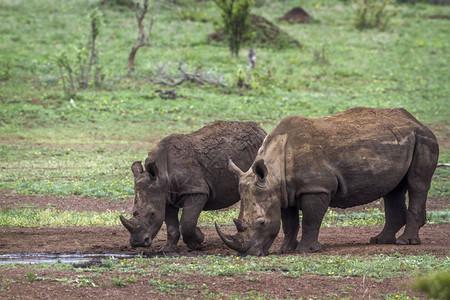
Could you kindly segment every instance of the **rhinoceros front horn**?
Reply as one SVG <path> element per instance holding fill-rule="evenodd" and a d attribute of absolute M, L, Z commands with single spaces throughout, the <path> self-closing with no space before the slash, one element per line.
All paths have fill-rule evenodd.
<path fill-rule="evenodd" d="M 131 232 L 134 228 L 134 226 L 131 221 L 126 219 L 126 218 L 121 215 L 119 217 L 121 222 L 126 229 Z"/>
<path fill-rule="evenodd" d="M 236 175 L 238 178 L 242 176 L 244 173 L 239 167 L 235 165 L 230 156 L 228 159 L 228 167 L 229 171 Z"/>
<path fill-rule="evenodd" d="M 241 243 L 233 236 L 227 235 L 222 232 L 218 226 L 216 222 L 215 221 L 215 225 L 216 231 L 217 231 L 219 236 L 225 244 L 225 245 L 234 250 L 240 253 L 246 253 L 248 249 L 247 247 L 246 247 Z"/>

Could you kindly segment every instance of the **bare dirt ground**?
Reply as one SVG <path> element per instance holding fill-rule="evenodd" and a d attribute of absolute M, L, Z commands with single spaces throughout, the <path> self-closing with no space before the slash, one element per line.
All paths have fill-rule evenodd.
<path fill-rule="evenodd" d="M 35 268 L 31 265 L 23 265 L 12 268 L 2 268 L 0 273 L 0 299 L 58 299 L 62 297 L 69 299 L 87 298 L 92 299 L 104 298 L 121 299 L 132 297 L 136 299 L 184 299 L 224 298 L 235 293 L 241 296 L 256 295 L 263 295 L 267 298 L 343 298 L 348 297 L 353 299 L 372 298 L 380 298 L 382 294 L 389 294 L 407 290 L 409 296 L 424 297 L 419 293 L 411 291 L 407 283 L 411 275 L 406 275 L 404 279 L 375 279 L 356 277 L 330 277 L 311 275 L 305 275 L 298 278 L 286 278 L 280 270 L 245 275 L 208 277 L 197 274 L 171 274 L 163 276 L 156 271 L 150 274 L 136 275 L 137 281 L 128 283 L 124 287 L 120 288 L 110 283 L 111 275 L 95 273 L 95 281 L 98 287 L 87 287 L 74 284 L 65 284 L 56 280 L 29 280 L 27 274 L 32 273 L 42 278 L 77 278 L 80 274 L 76 271 L 61 271 L 51 268 Z M 166 232 L 164 225 L 155 239 L 150 249 L 139 248 L 135 249 L 131 248 L 128 241 L 129 235 L 124 227 L 48 227 L 34 228 L 0 227 L 0 254 L 11 253 L 34 253 L 38 252 L 53 253 L 90 253 L 143 254 L 151 257 L 158 254 L 156 250 L 165 244 Z M 397 253 L 408 255 L 432 254 L 441 258 L 450 255 L 450 223 L 439 225 L 428 224 L 420 230 L 422 244 L 414 246 L 382 245 L 370 245 L 369 240 L 381 230 L 381 226 L 322 228 L 319 239 L 323 246 L 323 251 L 311 255 L 319 257 L 325 255 L 348 255 L 355 256 Z M 79 211 L 86 210 L 104 211 L 110 210 L 131 211 L 132 198 L 125 203 L 103 200 L 96 200 L 73 196 L 62 198 L 50 196 L 25 196 L 13 194 L 9 191 L 0 191 L 0 209 L 24 207 L 39 208 L 53 207 L 59 209 Z M 180 240 L 179 245 L 180 252 L 171 256 L 226 255 L 237 255 L 225 246 L 212 228 L 201 226 L 205 236 L 204 251 L 190 251 Z M 181 286 L 165 291 L 148 283 L 151 278 L 168 282 L 188 282 L 191 288 Z M 432 198 L 428 202 L 428 210 L 446 209 L 449 204 L 448 199 Z M 274 255 L 281 244 L 281 233 L 270 250 Z M 233 233 L 235 228 L 224 226 L 224 232 Z M 382 203 L 376 202 L 370 206 L 382 208 Z M 352 210 L 358 211 L 364 208 L 359 207 Z"/>

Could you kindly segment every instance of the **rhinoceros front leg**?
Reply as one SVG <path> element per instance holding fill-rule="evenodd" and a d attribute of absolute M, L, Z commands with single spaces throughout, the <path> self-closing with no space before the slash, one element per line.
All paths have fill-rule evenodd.
<path fill-rule="evenodd" d="M 284 239 L 280 248 L 277 253 L 281 254 L 286 253 L 290 251 L 295 250 L 298 245 L 297 236 L 299 229 L 299 215 L 298 208 L 294 207 L 289 207 L 285 209 L 281 209 L 282 224 L 284 235 Z"/>
<path fill-rule="evenodd" d="M 321 250 L 321 246 L 318 241 L 319 230 L 324 216 L 330 201 L 330 197 L 326 194 L 323 193 L 319 194 L 306 194 L 302 195 L 300 199 L 301 203 L 302 217 L 302 236 L 300 242 L 295 250 L 300 253 L 310 253 L 315 252 Z"/>
<path fill-rule="evenodd" d="M 183 196 L 183 209 L 180 222 L 181 232 L 183 239 L 184 243 L 192 250 L 198 250 L 202 249 L 201 243 L 204 241 L 204 235 L 201 231 L 197 226 L 198 218 L 205 205 L 207 201 L 206 195 L 202 194 L 195 194 L 193 195 L 187 195 Z"/>
<path fill-rule="evenodd" d="M 166 252 L 177 252 L 178 250 L 177 244 L 180 237 L 179 223 L 178 218 L 178 213 L 179 209 L 175 207 L 168 205 L 166 208 L 165 217 L 165 221 L 167 228 L 167 241 L 165 245 L 159 251 Z"/>

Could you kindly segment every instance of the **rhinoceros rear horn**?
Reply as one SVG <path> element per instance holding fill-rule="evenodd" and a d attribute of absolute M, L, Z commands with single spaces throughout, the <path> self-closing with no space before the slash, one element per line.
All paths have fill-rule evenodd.
<path fill-rule="evenodd" d="M 131 169 L 133 173 L 134 177 L 135 178 L 143 172 L 143 169 L 141 161 L 137 161 L 132 164 Z"/>
<path fill-rule="evenodd" d="M 228 167 L 229 171 L 230 171 L 235 174 L 238 178 L 242 176 L 244 173 L 240 168 L 236 166 L 230 157 L 228 160 Z"/>
<path fill-rule="evenodd" d="M 216 222 L 215 221 L 215 225 L 216 231 L 217 231 L 219 236 L 225 244 L 228 247 L 240 253 L 246 253 L 248 249 L 247 247 L 246 247 L 241 243 L 234 237 L 229 235 L 226 235 L 221 231 Z"/>
<path fill-rule="evenodd" d="M 239 219 L 234 218 L 236 219 L 233 219 L 233 221 L 239 233 L 240 232 L 244 232 L 247 228 L 246 223 Z"/>
<path fill-rule="evenodd" d="M 129 220 L 128 220 L 124 217 L 121 215 L 119 217 L 122 224 L 129 232 L 133 231 L 134 227 L 133 223 Z"/>

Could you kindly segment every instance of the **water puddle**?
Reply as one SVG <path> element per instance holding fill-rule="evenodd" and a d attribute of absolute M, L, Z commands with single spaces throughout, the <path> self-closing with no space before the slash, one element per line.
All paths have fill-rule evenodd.
<path fill-rule="evenodd" d="M 99 261 L 103 259 L 115 258 L 118 259 L 142 257 L 141 255 L 123 254 L 93 254 L 71 253 L 14 253 L 12 254 L 0 254 L 0 264 L 9 264 L 13 263 L 26 264 L 49 263 L 80 263 L 92 261 L 94 260 Z"/>

